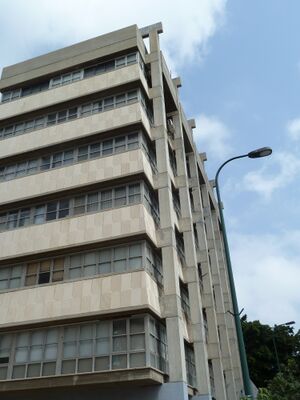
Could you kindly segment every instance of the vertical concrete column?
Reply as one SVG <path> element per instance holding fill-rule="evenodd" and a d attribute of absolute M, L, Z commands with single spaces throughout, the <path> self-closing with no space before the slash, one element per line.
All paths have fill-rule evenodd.
<path fill-rule="evenodd" d="M 166 119 L 162 72 L 159 41 L 159 36 L 157 30 L 151 30 L 149 35 L 151 62 L 151 69 L 152 87 L 150 91 L 153 103 L 154 125 L 152 132 L 155 142 L 158 174 L 157 179 L 157 184 L 160 212 L 160 229 L 158 233 L 159 242 L 162 249 L 162 260 L 164 279 L 164 292 L 163 296 L 164 310 L 164 316 L 166 320 L 167 339 L 168 343 L 169 369 L 169 382 L 186 382 L 186 373 L 184 343 L 182 332 L 179 279 L 178 258 L 177 257 L 173 215 L 171 211 L 173 205 L 171 188 L 167 133 L 166 128 Z"/>
<path fill-rule="evenodd" d="M 190 199 L 189 188 L 186 165 L 186 158 L 181 119 L 180 114 L 173 116 L 173 121 L 176 129 L 175 138 L 175 149 L 178 175 L 176 179 L 177 186 L 179 187 L 179 192 L 181 207 L 181 230 L 184 236 L 185 256 L 185 263 L 184 276 L 188 286 L 190 305 L 190 324 L 195 355 L 197 389 L 200 395 L 204 398 L 209 398 L 211 391 L 208 366 L 208 362 L 206 344 L 206 338 L 202 310 L 202 303 L 200 291 L 200 285 L 198 273 L 197 263 L 196 246 L 193 228 L 193 219 Z"/>
<path fill-rule="evenodd" d="M 201 185 L 202 200 L 203 202 L 205 223 L 208 248 L 212 290 L 213 297 L 211 303 L 206 308 L 208 322 L 209 338 L 208 349 L 209 347 L 209 358 L 211 359 L 215 381 L 215 390 L 217 396 L 227 398 L 227 393 L 223 370 L 224 369 L 219 337 L 218 333 L 217 304 L 222 301 L 222 297 L 218 298 L 216 297 L 222 293 L 214 291 L 215 286 L 220 284 L 219 266 L 214 233 L 214 227 L 212 219 L 212 211 L 208 192 L 205 185 Z M 235 399 L 236 394 L 233 393 L 234 397 L 228 397 Z"/>
<path fill-rule="evenodd" d="M 239 393 L 243 387 L 242 375 L 235 328 L 233 316 L 227 311 L 232 311 L 232 305 L 227 274 L 226 263 L 224 256 L 223 241 L 218 220 L 217 211 L 212 211 L 212 218 L 218 259 L 220 275 L 220 280 L 221 284 L 220 288 L 215 288 L 220 290 L 220 302 L 218 306 L 221 313 L 224 308 L 225 315 L 224 320 L 226 329 L 225 334 L 227 338 L 224 343 L 224 351 L 228 352 L 232 371 L 231 373 L 229 366 L 226 372 L 227 382 L 229 387 L 234 386 L 235 392 Z"/>

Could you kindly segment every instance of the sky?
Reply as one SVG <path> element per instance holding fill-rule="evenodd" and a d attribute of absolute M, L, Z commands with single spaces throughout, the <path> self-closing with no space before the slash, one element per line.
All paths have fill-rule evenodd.
<path fill-rule="evenodd" d="M 272 325 L 294 320 L 300 329 L 300 229 L 300 115 L 299 99 L 300 93 L 300 2 L 296 0 L 254 0 L 250 1 L 232 0 L 194 0 L 152 1 L 116 0 L 111 4 L 101 0 L 25 0 L 0 0 L 0 68 L 133 24 L 141 27 L 161 21 L 165 32 L 159 37 L 173 77 L 180 75 L 183 85 L 180 91 L 181 100 L 188 118 L 195 118 L 197 125 L 194 136 L 199 152 L 207 152 L 206 168 L 209 176 L 212 180 L 219 165 L 228 158 L 245 153 L 263 146 L 270 146 L 273 150 L 272 157 L 237 160 L 226 166 L 220 175 L 220 186 L 239 304 L 250 320 L 257 320 Z"/>

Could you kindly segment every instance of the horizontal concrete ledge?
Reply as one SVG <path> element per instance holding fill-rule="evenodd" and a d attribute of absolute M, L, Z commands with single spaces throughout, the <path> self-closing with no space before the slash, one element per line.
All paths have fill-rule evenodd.
<path fill-rule="evenodd" d="M 109 371 L 93 373 L 87 373 L 48 377 L 43 377 L 18 380 L 12 380 L 4 382 L 0 382 L 0 392 L 14 392 L 32 390 L 58 388 L 91 385 L 100 385 L 103 387 L 115 386 L 116 383 L 138 386 L 143 385 L 158 385 L 164 383 L 164 374 L 151 368 L 141 368 L 139 369 L 135 369 L 119 371 Z"/>

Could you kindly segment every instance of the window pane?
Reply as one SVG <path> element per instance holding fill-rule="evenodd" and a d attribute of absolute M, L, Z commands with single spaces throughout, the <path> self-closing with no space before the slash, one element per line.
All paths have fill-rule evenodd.
<path fill-rule="evenodd" d="M 126 334 L 126 320 L 117 320 L 113 321 L 113 335 L 117 335 Z"/>
<path fill-rule="evenodd" d="M 77 327 L 66 327 L 64 330 L 64 340 L 67 341 L 74 341 L 76 340 L 77 332 Z"/>
<path fill-rule="evenodd" d="M 85 325 L 80 327 L 80 339 L 91 339 L 93 335 L 93 325 L 91 324 L 87 325 Z"/>
<path fill-rule="evenodd" d="M 85 204 L 86 198 L 85 196 L 81 196 L 79 197 L 75 197 L 74 202 L 74 214 L 81 214 L 85 212 Z"/>
<path fill-rule="evenodd" d="M 56 216 L 57 202 L 52 202 L 47 204 L 47 209 L 46 220 L 48 221 L 56 219 Z"/>
<path fill-rule="evenodd" d="M 104 338 L 102 339 L 97 339 L 96 344 L 96 355 L 103 355 L 108 354 L 110 353 L 109 344 L 109 338 Z"/>
<path fill-rule="evenodd" d="M 39 224 L 44 223 L 45 219 L 45 206 L 43 205 L 41 206 L 36 206 L 34 212 L 34 224 Z"/>
<path fill-rule="evenodd" d="M 88 359 L 84 359 L 78 360 L 78 372 L 88 372 L 92 371 L 92 359 L 90 358 Z"/>
<path fill-rule="evenodd" d="M 135 318 L 130 320 L 130 333 L 135 333 L 144 332 L 144 318 Z"/>
<path fill-rule="evenodd" d="M 123 247 L 118 247 L 114 249 L 114 260 L 126 259 L 127 255 L 127 246 L 121 246 Z"/>
<path fill-rule="evenodd" d="M 88 146 L 83 146 L 78 149 L 78 161 L 80 161 L 88 159 Z"/>
<path fill-rule="evenodd" d="M 41 170 L 46 170 L 50 168 L 51 162 L 51 157 L 49 156 L 44 156 L 46 157 L 42 157 L 41 168 Z"/>
<path fill-rule="evenodd" d="M 64 343 L 63 352 L 63 356 L 66 358 L 72 358 L 76 356 L 76 344 L 75 342 L 73 343 Z"/>
<path fill-rule="evenodd" d="M 103 322 L 99 322 L 96 327 L 96 336 L 99 338 L 106 338 L 110 336 L 110 322 L 108 321 L 101 321 Z"/>
<path fill-rule="evenodd" d="M 133 350 L 141 350 L 145 349 L 145 338 L 144 334 L 140 334 L 138 335 L 132 335 L 130 338 L 130 349 Z"/>
<path fill-rule="evenodd" d="M 114 106 L 114 98 L 112 97 L 108 97 L 110 98 L 105 98 L 104 101 L 104 110 L 108 110 L 113 108 Z"/>
<path fill-rule="evenodd" d="M 12 377 L 13 379 L 17 379 L 24 378 L 25 376 L 25 365 L 21 365 L 23 366 L 14 366 L 13 371 Z"/>
<path fill-rule="evenodd" d="M 43 347 L 41 346 L 32 346 L 30 352 L 29 361 L 38 361 L 42 360 L 43 351 Z"/>
<path fill-rule="evenodd" d="M 54 168 L 62 165 L 62 161 L 63 153 L 61 152 L 59 153 L 57 153 L 53 155 L 53 159 L 52 166 Z"/>
<path fill-rule="evenodd" d="M 125 336 L 121 336 L 123 337 L 114 337 L 113 340 L 113 351 L 115 352 L 126 351 L 127 349 L 127 337 Z"/>
<path fill-rule="evenodd" d="M 58 218 L 63 218 L 69 215 L 69 200 L 61 200 L 59 203 L 59 209 Z"/>
<path fill-rule="evenodd" d="M 99 371 L 104 370 L 109 370 L 110 368 L 109 361 L 109 357 L 99 357 L 95 359 L 95 370 Z"/>
<path fill-rule="evenodd" d="M 102 154 L 105 155 L 112 154 L 113 150 L 113 140 L 105 140 L 104 142 L 103 140 L 102 147 Z"/>
<path fill-rule="evenodd" d="M 90 157 L 92 158 L 101 156 L 100 155 L 100 143 L 96 143 L 91 145 L 90 146 Z"/>
<path fill-rule="evenodd" d="M 18 363 L 23 363 L 27 361 L 28 351 L 27 347 L 23 348 L 18 348 L 16 349 L 15 360 Z"/>
<path fill-rule="evenodd" d="M 98 193 L 91 193 L 93 194 L 89 194 L 87 198 L 87 211 L 89 212 L 93 211 L 97 211 L 98 209 Z"/>
<path fill-rule="evenodd" d="M 115 150 L 117 153 L 120 152 L 125 151 L 126 146 L 125 137 L 120 137 L 115 139 Z"/>
<path fill-rule="evenodd" d="M 119 206 L 126 205 L 126 187 L 119 187 L 121 188 L 116 188 L 114 192 L 115 196 L 115 206 Z"/>
<path fill-rule="evenodd" d="M 42 374 L 44 376 L 55 375 L 56 371 L 56 364 L 55 362 L 52 362 L 48 363 L 43 363 Z"/>
<path fill-rule="evenodd" d="M 41 345 L 43 342 L 44 336 L 44 332 L 38 331 L 34 332 L 33 331 L 31 338 L 31 344 L 36 345 Z"/>
<path fill-rule="evenodd" d="M 101 209 L 107 209 L 112 207 L 112 190 L 101 191 Z"/>
<path fill-rule="evenodd" d="M 125 355 L 113 355 L 112 358 L 112 369 L 118 369 L 127 368 L 127 356 Z"/>
<path fill-rule="evenodd" d="M 84 341 L 80 341 L 79 352 L 79 356 L 92 356 L 92 340 L 88 340 Z"/>
<path fill-rule="evenodd" d="M 7 378 L 7 367 L 0 367 L 0 380 L 6 380 Z"/>
<path fill-rule="evenodd" d="M 141 367 L 145 366 L 146 363 L 145 358 L 145 353 L 133 353 L 135 354 L 130 354 L 130 367 L 133 368 Z"/>
<path fill-rule="evenodd" d="M 61 373 L 64 374 L 71 374 L 75 372 L 75 364 L 76 366 L 75 360 L 69 360 L 65 361 L 62 361 L 62 369 Z"/>
<path fill-rule="evenodd" d="M 52 360 L 56 359 L 57 355 L 57 345 L 55 344 L 50 344 L 45 346 L 45 352 L 44 359 L 47 360 Z"/>

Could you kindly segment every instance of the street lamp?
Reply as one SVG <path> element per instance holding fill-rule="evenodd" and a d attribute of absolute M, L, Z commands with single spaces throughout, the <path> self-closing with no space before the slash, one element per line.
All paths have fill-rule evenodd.
<path fill-rule="evenodd" d="M 248 367 L 243 335 L 240 318 L 240 316 L 237 299 L 234 281 L 230 256 L 225 224 L 223 213 L 219 187 L 218 180 L 220 172 L 225 165 L 234 160 L 247 157 L 250 158 L 259 158 L 268 156 L 272 154 L 272 149 L 268 147 L 264 147 L 252 151 L 246 154 L 234 157 L 229 159 L 222 164 L 217 171 L 215 178 L 215 182 L 221 225 L 223 236 L 225 256 L 227 265 L 227 269 L 232 301 L 233 309 L 233 314 L 235 322 L 237 337 L 239 352 L 240 356 L 244 387 L 245 393 L 249 398 L 253 398 L 252 387 Z"/>
<path fill-rule="evenodd" d="M 279 372 L 281 372 L 281 369 L 278 354 L 275 337 L 275 329 L 282 326 L 289 326 L 295 324 L 295 321 L 288 321 L 290 322 L 283 323 L 279 325 L 275 325 L 273 329 L 272 330 L 272 340 L 274 348 L 276 358 L 277 370 Z"/>

